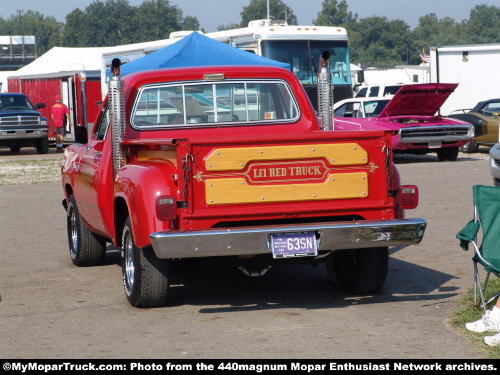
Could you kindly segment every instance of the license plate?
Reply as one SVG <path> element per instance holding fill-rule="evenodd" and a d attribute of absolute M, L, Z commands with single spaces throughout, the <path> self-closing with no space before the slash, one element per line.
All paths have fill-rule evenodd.
<path fill-rule="evenodd" d="M 441 148 L 442 146 L 442 141 L 432 141 L 428 143 L 428 147 L 431 148 Z"/>
<path fill-rule="evenodd" d="M 273 258 L 288 258 L 293 257 L 316 256 L 318 252 L 317 247 L 316 234 L 313 232 L 306 232 L 302 233 L 273 234 L 271 234 L 271 249 L 273 254 Z"/>

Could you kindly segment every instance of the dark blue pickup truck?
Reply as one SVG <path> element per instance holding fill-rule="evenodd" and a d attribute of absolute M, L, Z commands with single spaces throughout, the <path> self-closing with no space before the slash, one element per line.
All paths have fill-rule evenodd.
<path fill-rule="evenodd" d="M 26 95 L 15 93 L 0 93 L 0 146 L 8 146 L 13 153 L 18 153 L 21 147 L 35 147 L 38 153 L 43 154 L 47 153 L 49 148 L 47 119 L 41 116 L 41 113 L 35 109 L 45 108 L 45 104 L 39 102 L 35 107 Z"/>

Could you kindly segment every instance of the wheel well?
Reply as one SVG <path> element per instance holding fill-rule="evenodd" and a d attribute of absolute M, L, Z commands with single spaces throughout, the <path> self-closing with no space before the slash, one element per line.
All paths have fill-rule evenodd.
<path fill-rule="evenodd" d="M 71 196 L 72 194 L 73 196 L 73 191 L 71 185 L 67 184 L 65 185 L 66 199 L 68 202 Z"/>
<path fill-rule="evenodd" d="M 125 200 L 119 197 L 115 201 L 115 226 L 116 240 L 117 246 L 121 246 L 121 240 L 123 228 L 125 221 L 129 214 L 128 211 L 128 207 Z"/>

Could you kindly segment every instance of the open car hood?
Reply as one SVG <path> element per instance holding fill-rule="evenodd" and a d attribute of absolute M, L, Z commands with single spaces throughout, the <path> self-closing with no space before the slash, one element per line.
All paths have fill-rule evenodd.
<path fill-rule="evenodd" d="M 380 114 L 380 117 L 397 116 L 418 115 L 433 116 L 439 109 L 459 84 L 427 83 L 429 84 L 415 84 L 402 86 Z"/>

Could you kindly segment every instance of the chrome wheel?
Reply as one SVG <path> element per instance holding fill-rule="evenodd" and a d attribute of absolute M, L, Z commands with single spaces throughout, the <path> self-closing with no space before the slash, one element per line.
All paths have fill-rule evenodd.
<path fill-rule="evenodd" d="M 72 258 L 74 258 L 77 256 L 78 248 L 78 233 L 77 220 L 76 213 L 74 207 L 70 206 L 69 219 L 69 223 L 70 235 L 71 243 L 70 250 Z"/>
<path fill-rule="evenodd" d="M 134 285 L 135 277 L 134 252 L 134 247 L 132 238 L 129 232 L 127 231 L 124 236 L 123 244 L 124 254 L 124 263 L 125 267 L 124 268 L 125 288 L 127 293 L 130 294 L 133 289 Z"/>

